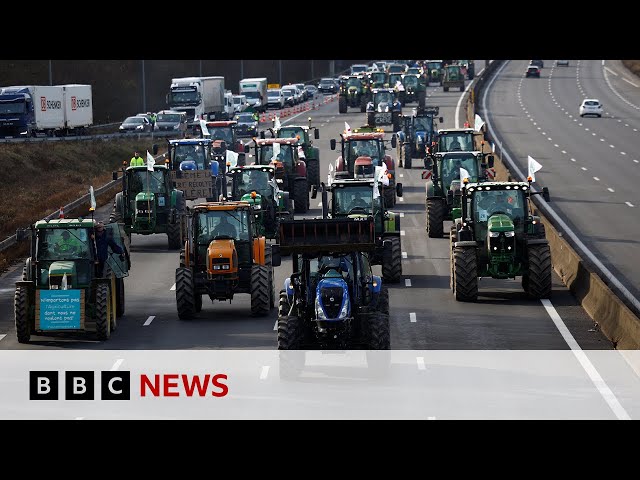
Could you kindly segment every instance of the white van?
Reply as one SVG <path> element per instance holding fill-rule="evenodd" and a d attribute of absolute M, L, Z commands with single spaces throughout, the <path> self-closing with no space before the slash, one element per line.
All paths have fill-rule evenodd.
<path fill-rule="evenodd" d="M 244 111 L 248 106 L 246 95 L 240 94 L 236 94 L 238 95 L 233 95 L 233 101 L 234 113 L 238 113 Z"/>

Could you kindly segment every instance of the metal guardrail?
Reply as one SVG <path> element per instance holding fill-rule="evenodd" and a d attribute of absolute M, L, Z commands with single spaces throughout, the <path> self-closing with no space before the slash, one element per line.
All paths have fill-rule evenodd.
<path fill-rule="evenodd" d="M 86 141 L 113 139 L 135 139 L 139 140 L 142 138 L 181 138 L 181 135 L 177 135 L 173 132 L 167 131 L 164 132 L 158 131 L 157 132 L 137 133 L 121 133 L 119 132 L 89 135 L 64 136 L 60 137 L 29 137 L 25 138 L 5 137 L 0 137 L 0 142 L 5 143 L 30 143 L 53 142 Z"/>

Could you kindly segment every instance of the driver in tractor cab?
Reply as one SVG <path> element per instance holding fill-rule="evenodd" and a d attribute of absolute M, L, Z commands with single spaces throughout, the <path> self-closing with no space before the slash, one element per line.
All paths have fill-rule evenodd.
<path fill-rule="evenodd" d="M 513 214 L 513 204 L 512 206 L 513 199 L 507 195 L 507 192 L 501 190 L 500 189 L 483 200 L 481 206 L 488 211 L 490 216 L 496 212 L 502 212 L 506 214 Z"/>
<path fill-rule="evenodd" d="M 360 207 L 358 208 L 368 209 L 370 205 L 369 204 L 366 199 L 362 198 L 361 192 L 355 192 L 354 197 L 351 201 L 349 206 L 349 210 L 354 210 L 352 209 Z"/>
<path fill-rule="evenodd" d="M 76 255 L 80 254 L 82 249 L 81 245 L 76 238 L 72 238 L 71 234 L 67 230 L 63 230 L 61 234 L 61 238 L 54 246 L 54 253 L 61 254 Z"/>
<path fill-rule="evenodd" d="M 237 232 L 236 228 L 232 224 L 228 222 L 226 214 L 220 218 L 218 225 L 213 229 L 212 238 L 219 236 L 227 236 L 233 239 L 237 238 Z"/>

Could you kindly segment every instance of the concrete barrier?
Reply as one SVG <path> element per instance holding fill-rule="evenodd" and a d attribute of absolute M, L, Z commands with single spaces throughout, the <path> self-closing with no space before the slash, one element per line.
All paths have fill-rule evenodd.
<path fill-rule="evenodd" d="M 546 216 L 536 208 L 536 214 L 540 215 L 545 227 L 546 237 L 550 244 L 553 268 L 564 284 L 573 294 L 590 317 L 617 349 L 640 349 L 640 318 L 614 292 L 574 249 Z M 482 77 L 468 95 L 466 103 L 466 117 L 470 125 L 474 124 L 476 102 L 487 81 L 502 63 L 494 61 L 483 73 Z M 495 160 L 496 180 L 501 181 L 520 180 L 513 177 L 501 157 L 500 152 L 494 152 Z M 478 150 L 482 141 L 486 142 L 483 149 L 491 148 L 483 133 L 476 138 Z"/>

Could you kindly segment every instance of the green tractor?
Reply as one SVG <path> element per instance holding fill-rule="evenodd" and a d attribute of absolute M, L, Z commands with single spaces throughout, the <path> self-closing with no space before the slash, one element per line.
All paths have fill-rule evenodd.
<path fill-rule="evenodd" d="M 493 155 L 477 152 L 453 152 L 437 153 L 425 159 L 427 170 L 421 175 L 426 181 L 426 230 L 430 238 L 442 238 L 444 233 L 443 221 L 448 220 L 453 220 L 459 216 L 461 209 L 460 190 L 461 186 L 460 169 L 464 168 L 469 175 L 468 180 L 475 183 L 485 181 L 494 177 L 493 167 L 494 161 Z"/>
<path fill-rule="evenodd" d="M 132 233 L 144 235 L 157 234 L 166 234 L 168 238 L 168 248 L 174 250 L 179 249 L 183 243 L 183 236 L 181 232 L 181 216 L 185 214 L 186 204 L 183 192 L 174 188 L 170 170 L 167 165 L 157 164 L 153 166 L 153 172 L 149 171 L 146 166 L 135 166 L 122 169 L 122 191 L 117 193 L 113 205 L 109 223 L 119 222 L 123 223 L 125 231 L 130 241 Z M 118 180 L 118 172 L 113 172 L 113 179 Z"/>
<path fill-rule="evenodd" d="M 377 72 L 373 72 L 369 74 L 369 84 L 371 89 L 376 88 L 389 88 L 389 81 L 387 73 L 383 71 L 379 71 Z"/>
<path fill-rule="evenodd" d="M 438 85 L 442 85 L 443 67 L 443 60 L 431 60 L 426 63 L 427 81 L 427 85 L 430 85 L 432 83 L 437 83 Z"/>
<path fill-rule="evenodd" d="M 443 73 L 442 82 L 443 91 L 448 92 L 450 88 L 459 88 L 459 92 L 463 92 L 465 88 L 465 76 L 460 65 L 456 64 L 445 65 Z"/>
<path fill-rule="evenodd" d="M 545 186 L 541 192 L 531 192 L 530 182 L 486 182 L 484 183 L 465 183 L 462 188 L 462 210 L 450 232 L 450 284 L 457 301 L 476 302 L 478 295 L 478 277 L 502 279 L 521 277 L 523 289 L 530 298 L 541 299 L 550 297 L 552 290 L 552 266 L 550 249 L 540 217 L 533 214 L 531 195 L 542 194 L 544 199 L 549 202 L 549 191 Z"/>
<path fill-rule="evenodd" d="M 348 113 L 348 108 L 360 108 L 360 112 L 364 113 L 371 94 L 368 81 L 363 76 L 351 75 L 342 80 L 340 88 L 338 105 L 340 114 Z"/>
<path fill-rule="evenodd" d="M 403 106 L 414 102 L 418 103 L 418 109 L 424 109 L 426 104 L 426 94 L 427 86 L 425 77 L 421 75 L 414 75 L 404 74 L 402 77 L 402 84 L 404 88 L 404 95 L 399 98 Z"/>
<path fill-rule="evenodd" d="M 98 340 L 107 340 L 117 325 L 117 318 L 123 315 L 125 310 L 124 277 L 128 276 L 130 265 L 124 229 L 118 224 L 105 224 L 106 232 L 126 253 L 122 255 L 110 254 L 103 271 L 99 272 L 95 243 L 93 239 L 96 222 L 92 219 L 59 219 L 37 221 L 30 229 L 17 230 L 17 237 L 19 241 L 31 237 L 30 254 L 25 263 L 21 281 L 16 282 L 14 301 L 15 325 L 18 342 L 28 344 L 33 334 L 94 332 Z"/>
<path fill-rule="evenodd" d="M 302 151 L 299 151 L 299 155 L 306 163 L 308 183 L 311 188 L 315 187 L 316 191 L 320 186 L 320 151 L 318 147 L 313 146 L 313 141 L 309 132 L 313 129 L 313 138 L 317 140 L 320 135 L 318 127 L 311 127 L 311 116 L 308 119 L 308 125 L 288 125 L 277 128 L 274 127 L 270 129 L 273 138 L 298 138 Z M 260 134 L 261 138 L 265 138 L 263 130 Z"/>
<path fill-rule="evenodd" d="M 232 184 L 230 200 L 246 202 L 253 207 L 258 235 L 271 239 L 277 239 L 280 220 L 284 218 L 293 218 L 294 212 L 288 192 L 280 190 L 275 178 L 275 167 L 270 165 L 251 165 L 240 167 L 232 167 L 227 175 L 231 178 Z"/>
<path fill-rule="evenodd" d="M 451 129 L 443 129 L 438 131 L 438 139 L 436 151 L 440 152 L 461 151 L 476 151 L 474 138 L 477 132 L 472 128 L 453 128 Z"/>
<path fill-rule="evenodd" d="M 338 219 L 351 218 L 364 220 L 370 217 L 374 218 L 375 242 L 375 248 L 371 255 L 371 265 L 381 265 L 384 282 L 393 283 L 398 283 L 402 275 L 402 253 L 400 229 L 400 218 L 399 214 L 389 211 L 382 200 L 382 185 L 371 178 L 363 179 L 334 179 L 323 193 L 323 212 L 327 212 L 331 218 Z M 332 196 L 331 201 L 327 202 L 327 192 L 331 192 Z"/>

